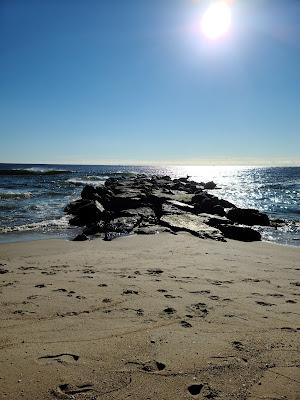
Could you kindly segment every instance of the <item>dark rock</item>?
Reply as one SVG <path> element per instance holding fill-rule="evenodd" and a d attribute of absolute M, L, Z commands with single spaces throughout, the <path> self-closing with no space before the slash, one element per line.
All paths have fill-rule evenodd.
<path fill-rule="evenodd" d="M 234 223 L 227 218 L 222 216 L 211 215 L 213 214 L 201 213 L 203 214 L 198 214 L 198 217 L 202 219 L 203 223 L 204 223 L 212 227 L 216 227 L 217 229 L 219 226 L 220 225 L 229 225 Z"/>
<path fill-rule="evenodd" d="M 72 240 L 75 241 L 84 241 L 88 240 L 88 237 L 84 234 L 79 234 Z"/>
<path fill-rule="evenodd" d="M 106 231 L 109 232 L 114 232 L 123 233 L 125 234 L 130 232 L 138 225 L 141 220 L 141 216 L 130 216 L 126 217 L 119 217 L 112 220 L 109 223 L 106 227 Z"/>
<path fill-rule="evenodd" d="M 155 214 L 152 208 L 148 207 L 138 207 L 140 208 L 130 209 L 124 210 L 120 212 L 120 216 L 131 216 L 140 217 L 143 222 L 146 222 L 150 224 L 155 224 L 157 223 L 157 219 Z"/>
<path fill-rule="evenodd" d="M 241 224 L 252 226 L 252 225 L 256 225 L 269 226 L 270 222 L 269 218 L 266 214 L 262 213 L 255 209 L 250 209 L 232 208 L 234 209 L 230 209 L 227 213 L 227 217 L 234 222 Z"/>
<path fill-rule="evenodd" d="M 94 235 L 98 233 L 104 232 L 105 226 L 105 225 L 104 221 L 99 221 L 101 222 L 93 223 L 91 224 L 86 226 L 83 230 L 83 234 L 88 235 Z"/>
<path fill-rule="evenodd" d="M 95 200 L 101 200 L 101 199 L 95 187 L 91 185 L 86 185 L 83 189 L 81 193 L 81 197 L 82 199 Z"/>
<path fill-rule="evenodd" d="M 251 228 L 242 226 L 232 225 L 219 225 L 218 228 L 223 234 L 226 238 L 242 241 L 248 242 L 255 241 L 260 241 L 261 239 L 261 234 L 257 231 Z"/>
<path fill-rule="evenodd" d="M 146 235 L 150 235 L 165 232 L 169 233 L 173 233 L 169 228 L 157 225 L 150 225 L 148 226 L 142 227 L 140 226 L 134 229 L 134 233 L 139 234 Z"/>
<path fill-rule="evenodd" d="M 224 210 L 224 208 L 235 207 L 235 205 L 231 203 L 226 200 L 220 199 L 217 197 L 213 195 L 206 192 L 200 192 L 193 196 L 192 201 L 191 201 L 194 206 L 195 212 L 196 214 L 202 213 L 217 214 L 215 215 L 225 216 L 226 214 Z"/>
<path fill-rule="evenodd" d="M 71 203 L 68 207 L 70 206 L 69 212 L 76 216 L 69 221 L 70 225 L 74 225 L 81 226 L 86 225 L 97 222 L 104 218 L 105 212 L 104 208 L 98 201 L 94 200 L 84 200 L 80 203 L 79 201 L 74 205 L 75 202 Z"/>
<path fill-rule="evenodd" d="M 118 194 L 112 197 L 106 207 L 110 210 L 117 211 L 141 207 L 147 205 L 146 198 L 145 194 L 135 190 L 129 189 L 126 191 Z"/>
<path fill-rule="evenodd" d="M 103 240 L 106 241 L 111 241 L 117 238 L 124 237 L 122 236 L 127 236 L 130 234 L 127 232 L 105 232 L 105 235 Z"/>
<path fill-rule="evenodd" d="M 211 190 L 216 188 L 217 187 L 216 183 L 212 182 L 214 181 L 210 181 L 206 183 L 205 182 L 204 189 Z"/>
<path fill-rule="evenodd" d="M 85 205 L 86 205 L 90 203 L 90 200 L 86 199 L 79 199 L 70 203 L 64 208 L 64 212 L 68 214 L 75 215 L 77 214 L 79 209 Z"/>
<path fill-rule="evenodd" d="M 169 205 L 175 208 L 185 212 L 189 212 L 193 213 L 194 211 L 194 206 L 190 205 L 186 203 L 175 200 L 169 200 L 167 201 L 166 201 L 165 205 Z"/>
<path fill-rule="evenodd" d="M 218 198 L 218 205 L 219 205 L 224 208 L 236 208 L 236 206 L 232 203 L 226 200 Z"/>
<path fill-rule="evenodd" d="M 225 216 L 226 214 L 224 208 L 220 205 L 216 205 L 212 207 L 211 212 L 213 214 L 221 216 Z"/>

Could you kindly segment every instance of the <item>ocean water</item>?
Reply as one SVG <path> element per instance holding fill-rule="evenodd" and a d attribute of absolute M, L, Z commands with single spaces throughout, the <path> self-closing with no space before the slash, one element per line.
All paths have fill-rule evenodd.
<path fill-rule="evenodd" d="M 192 180 L 199 181 L 207 181 L 214 180 L 218 185 L 219 189 L 213 191 L 215 195 L 228 200 L 241 207 L 256 208 L 267 213 L 270 217 L 284 219 L 290 222 L 279 229 L 259 228 L 265 240 L 296 246 L 300 245 L 300 167 L 275 167 L 271 168 L 226 166 L 158 166 L 154 167 L 140 166 L 110 166 L 46 165 L 0 164 L 0 242 L 10 242 L 53 237 L 72 238 L 77 232 L 77 228 L 68 226 L 68 217 L 64 214 L 63 209 L 67 203 L 79 197 L 84 184 L 100 185 L 110 176 L 140 173 L 146 174 L 169 175 L 173 178 L 190 175 Z"/>

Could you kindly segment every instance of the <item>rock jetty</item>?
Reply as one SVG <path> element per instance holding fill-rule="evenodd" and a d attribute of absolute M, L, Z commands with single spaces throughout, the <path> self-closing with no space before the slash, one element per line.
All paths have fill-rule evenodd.
<path fill-rule="evenodd" d="M 173 179 L 169 176 L 158 176 L 134 175 L 108 178 L 103 185 L 95 187 L 90 185 L 85 186 L 81 193 L 81 198 L 68 204 L 64 211 L 72 216 L 69 221 L 70 225 L 82 227 L 82 232 L 73 239 L 79 241 L 90 239 L 95 236 L 102 236 L 104 240 L 111 240 L 116 237 L 133 233 L 146 235 L 161 232 L 169 232 L 175 234 L 180 231 L 188 232 L 200 238 L 208 238 L 224 242 L 227 238 L 249 242 L 261 240 L 261 234 L 251 226 L 257 225 L 270 226 L 269 216 L 254 209 L 242 209 L 237 207 L 229 201 L 222 199 L 209 192 L 218 186 L 213 182 L 199 182 L 190 181 L 189 177 Z"/>

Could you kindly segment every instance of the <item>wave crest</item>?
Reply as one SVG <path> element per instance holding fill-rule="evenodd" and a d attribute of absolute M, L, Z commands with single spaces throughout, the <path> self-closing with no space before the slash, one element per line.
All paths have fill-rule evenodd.
<path fill-rule="evenodd" d="M 0 192 L 0 200 L 17 200 L 28 199 L 32 197 L 32 193 L 30 192 Z"/>
<path fill-rule="evenodd" d="M 64 217 L 58 219 L 54 219 L 46 221 L 43 221 L 32 223 L 17 226 L 7 227 L 0 227 L 0 233 L 18 232 L 35 231 L 44 230 L 42 231 L 53 229 L 58 229 L 67 228 L 69 227 L 68 220 L 69 222 L 69 218 L 68 216 L 64 216 Z"/>
<path fill-rule="evenodd" d="M 74 172 L 70 170 L 52 169 L 46 169 L 31 168 L 27 169 L 0 169 L 0 176 L 21 176 L 42 175 L 57 175 L 69 173 L 70 173 Z"/>

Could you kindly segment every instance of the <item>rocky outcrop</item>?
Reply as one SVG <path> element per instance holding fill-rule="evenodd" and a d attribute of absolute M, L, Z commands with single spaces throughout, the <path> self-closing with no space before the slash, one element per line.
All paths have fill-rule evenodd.
<path fill-rule="evenodd" d="M 164 225 L 168 227 L 174 231 L 186 231 L 198 237 L 203 238 L 210 238 L 216 240 L 223 240 L 223 236 L 219 230 L 208 225 L 204 223 L 202 218 L 196 215 L 189 213 L 181 213 L 183 214 L 167 215 L 162 217 L 160 221 Z"/>
<path fill-rule="evenodd" d="M 266 214 L 262 213 L 255 209 L 251 209 L 231 208 L 227 213 L 227 217 L 234 222 L 241 224 L 252 226 L 254 225 L 269 226 L 270 222 L 269 218 Z"/>
<path fill-rule="evenodd" d="M 93 236 L 100 236 L 107 240 L 111 240 L 116 237 L 133 233 L 146 235 L 161 232 L 175 233 L 179 231 L 188 232 L 200 238 L 210 238 L 216 240 L 224 240 L 228 238 L 246 241 L 259 240 L 261 235 L 253 229 L 239 225 L 269 225 L 269 220 L 266 215 L 256 210 L 245 210 L 238 208 L 233 204 L 206 191 L 216 188 L 215 182 L 195 182 L 186 177 L 172 180 L 170 176 L 158 176 L 134 175 L 108 178 L 103 185 L 97 187 L 88 185 L 83 188 L 80 199 L 72 202 L 66 206 L 65 212 L 71 215 L 70 224 L 83 227 L 82 233 L 73 240 L 85 240 Z"/>
<path fill-rule="evenodd" d="M 220 225 L 219 228 L 220 230 L 226 238 L 242 241 L 249 242 L 256 241 L 260 241 L 261 239 L 261 234 L 257 231 L 251 228 L 242 226 L 232 225 Z"/>

